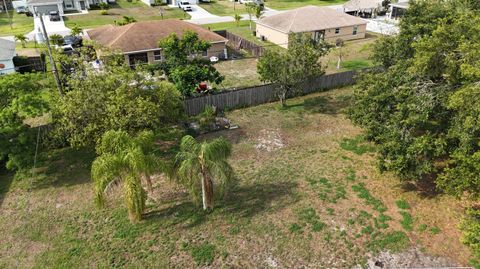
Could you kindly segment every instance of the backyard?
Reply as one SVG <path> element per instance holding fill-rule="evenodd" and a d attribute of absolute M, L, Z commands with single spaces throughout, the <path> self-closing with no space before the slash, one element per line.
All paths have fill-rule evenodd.
<path fill-rule="evenodd" d="M 439 255 L 445 258 L 426 259 L 430 266 L 465 265 L 470 253 L 459 241 L 460 233 L 457 228 L 462 212 L 462 203 L 449 196 L 423 191 L 402 183 L 388 173 L 380 174 L 376 168 L 375 147 L 363 140 L 361 129 L 354 127 L 344 114 L 349 102 L 352 91 L 349 87 L 288 100 L 287 108 L 282 109 L 275 103 L 227 112 L 226 116 L 240 129 L 213 133 L 199 137 L 204 140 L 223 135 L 233 143 L 233 157 L 229 160 L 236 172 L 237 184 L 225 201 L 217 201 L 214 212 L 206 214 L 192 204 L 185 192 L 174 183 L 159 175 L 155 179 L 153 199 L 149 200 L 145 220 L 137 224 L 130 224 L 119 189 L 111 193 L 112 201 L 107 209 L 99 210 L 94 207 L 90 168 L 94 153 L 90 150 L 64 150 L 50 155 L 53 162 L 50 166 L 36 168 L 37 180 L 16 181 L 4 171 L 0 179 L 0 227 L 0 267 L 9 268 L 73 268 L 95 267 L 100 268 L 132 268 L 161 267 L 190 268 L 208 265 L 212 268 L 308 268 L 329 267 L 343 268 L 365 264 L 381 250 L 389 249 L 395 252 L 414 251 L 416 260 L 427 255 Z M 182 134 L 173 130 L 157 143 L 167 152 L 175 152 L 175 143 Z"/>

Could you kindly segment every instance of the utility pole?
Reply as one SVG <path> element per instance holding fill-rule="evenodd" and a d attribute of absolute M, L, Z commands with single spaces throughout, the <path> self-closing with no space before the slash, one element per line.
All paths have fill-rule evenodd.
<path fill-rule="evenodd" d="M 49 40 L 48 34 L 47 34 L 43 19 L 43 15 L 37 13 L 37 17 L 39 15 L 43 33 L 47 47 L 48 52 L 50 61 L 52 68 L 52 69 L 56 82 L 60 96 L 64 95 L 63 94 L 62 84 L 61 83 L 56 65 L 52 56 L 52 53 Z"/>
<path fill-rule="evenodd" d="M 13 29 L 13 13 L 11 16 L 10 14 L 7 7 L 6 2 L 6 0 L 3 0 L 4 7 L 5 11 L 6 12 L 9 19 L 10 24 L 10 28 Z"/>

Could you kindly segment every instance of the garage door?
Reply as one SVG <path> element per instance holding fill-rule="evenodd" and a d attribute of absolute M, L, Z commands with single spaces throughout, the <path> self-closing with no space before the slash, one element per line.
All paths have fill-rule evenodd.
<path fill-rule="evenodd" d="M 50 11 L 59 11 L 57 5 L 46 5 L 42 6 L 36 6 L 35 9 L 37 13 L 48 15 Z"/>

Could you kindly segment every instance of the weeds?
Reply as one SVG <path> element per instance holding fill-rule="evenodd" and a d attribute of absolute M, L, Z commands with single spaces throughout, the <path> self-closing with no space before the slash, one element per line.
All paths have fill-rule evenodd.
<path fill-rule="evenodd" d="M 402 200 L 398 200 L 395 202 L 398 208 L 401 209 L 405 210 L 410 209 L 410 205 L 405 200 L 401 199 Z"/>
<path fill-rule="evenodd" d="M 402 219 L 400 222 L 401 226 L 407 231 L 412 231 L 413 229 L 413 219 L 410 213 L 409 213 L 405 211 L 402 211 L 398 212 L 402 215 Z"/>
<path fill-rule="evenodd" d="M 371 205 L 374 209 L 382 213 L 386 211 L 387 209 L 381 200 L 374 198 L 370 193 L 363 183 L 359 183 L 358 185 L 353 185 L 352 188 L 353 191 L 356 192 L 358 197 L 366 201 L 367 205 Z"/>
<path fill-rule="evenodd" d="M 375 147 L 371 145 L 366 143 L 364 136 L 360 135 L 352 139 L 343 139 L 340 143 L 340 147 L 345 150 L 350 151 L 358 155 L 362 155 L 366 153 L 373 152 L 375 151 Z"/>

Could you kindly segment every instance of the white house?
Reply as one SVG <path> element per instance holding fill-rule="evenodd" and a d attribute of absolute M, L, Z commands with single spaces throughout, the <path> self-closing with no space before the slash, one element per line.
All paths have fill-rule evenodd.
<path fill-rule="evenodd" d="M 27 7 L 32 13 L 47 14 L 51 11 L 58 11 L 61 16 L 63 16 L 65 11 L 75 11 L 80 12 L 89 9 L 91 5 L 96 5 L 102 2 L 107 2 L 107 0 L 27 0 Z"/>
<path fill-rule="evenodd" d="M 16 55 L 15 50 L 15 42 L 13 41 L 2 38 L 0 38 L 0 75 L 10 74 L 15 72 L 15 69 L 13 61 L 13 57 Z"/>

